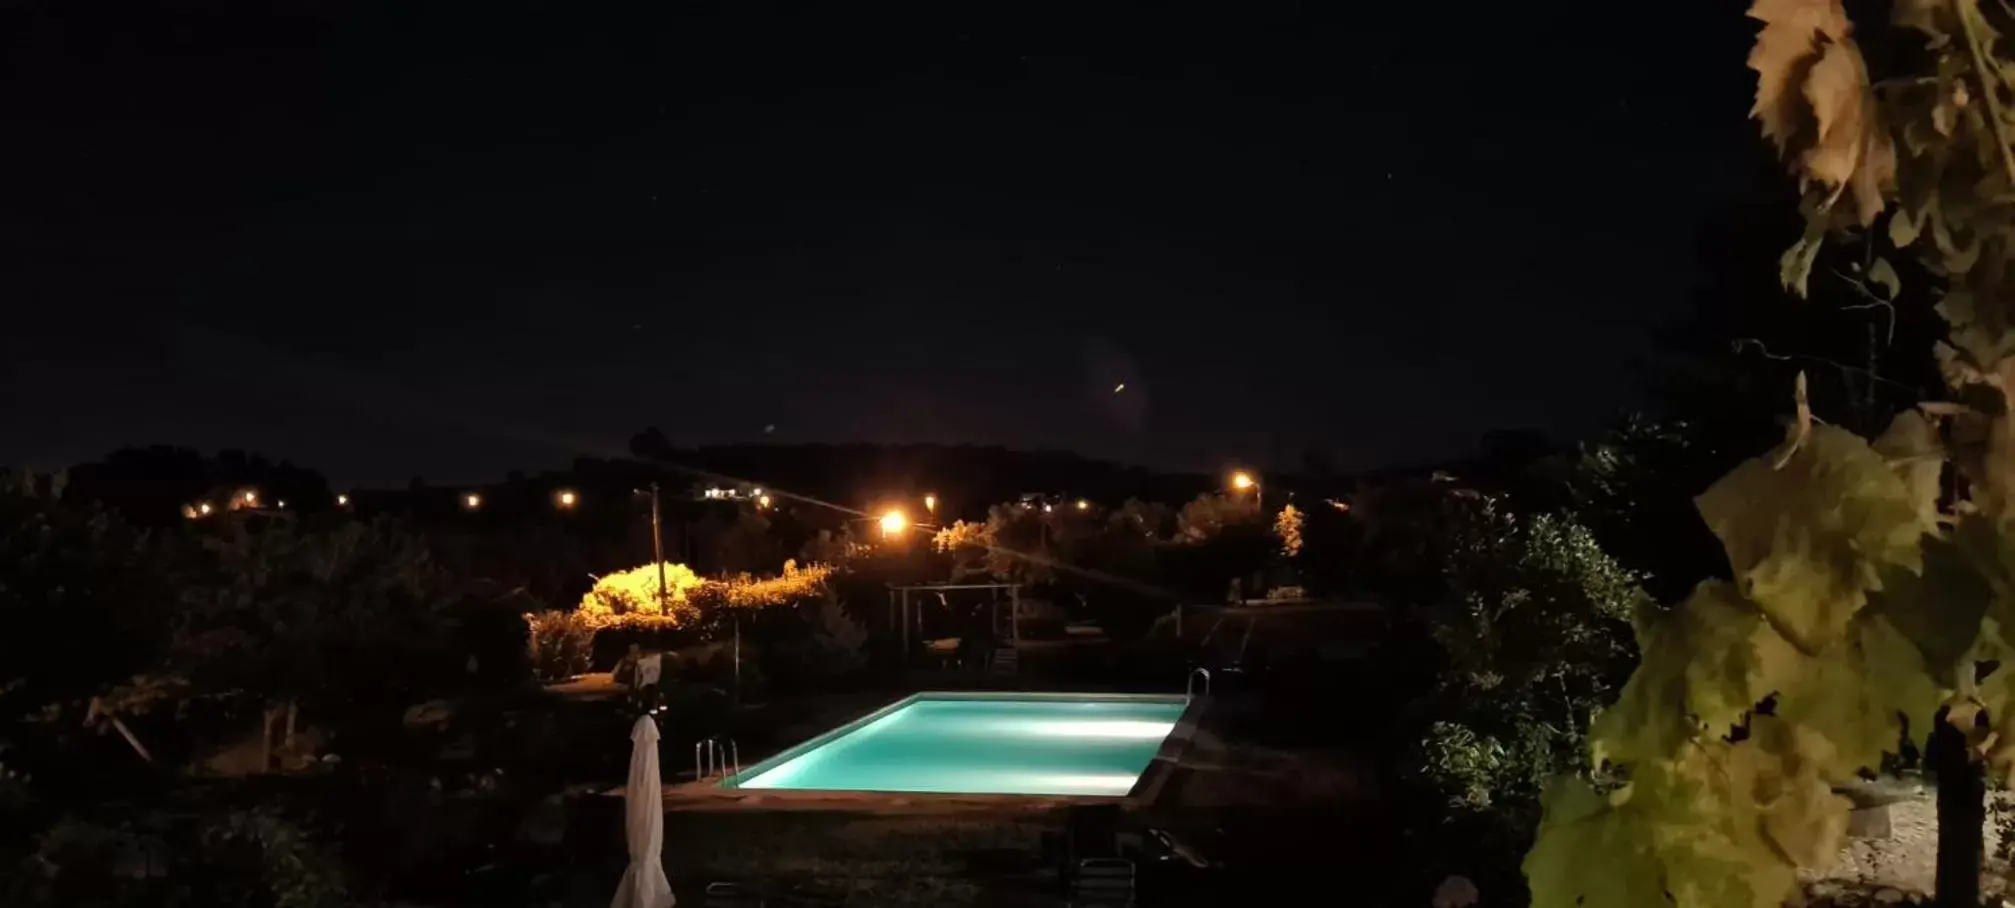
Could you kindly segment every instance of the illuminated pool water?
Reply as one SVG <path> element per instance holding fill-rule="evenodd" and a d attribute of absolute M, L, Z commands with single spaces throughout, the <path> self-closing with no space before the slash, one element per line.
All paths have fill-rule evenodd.
<path fill-rule="evenodd" d="M 1182 697 L 1103 697 L 1084 695 L 1016 695 L 1009 697 L 918 695 L 747 769 L 740 778 L 739 788 L 762 789 L 1097 796 L 1124 796 L 1131 790 L 1172 731 L 1187 705 Z"/>

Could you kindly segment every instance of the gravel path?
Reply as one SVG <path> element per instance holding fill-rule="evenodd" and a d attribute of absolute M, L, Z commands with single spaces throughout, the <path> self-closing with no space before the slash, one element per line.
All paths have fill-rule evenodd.
<path fill-rule="evenodd" d="M 1934 886 L 1937 837 L 1935 803 L 1929 795 L 1897 802 L 1888 807 L 1892 835 L 1883 839 L 1851 839 L 1833 867 L 1804 875 L 1814 895 L 1828 895 L 1844 889 L 1861 891 L 1892 889 L 1912 898 L 1928 896 Z M 1982 893 L 1996 896 L 2003 891 L 2007 867 L 1989 858 Z M 1985 846 L 1990 857 L 1997 849 L 1999 836 L 1991 814 L 1984 828 Z"/>

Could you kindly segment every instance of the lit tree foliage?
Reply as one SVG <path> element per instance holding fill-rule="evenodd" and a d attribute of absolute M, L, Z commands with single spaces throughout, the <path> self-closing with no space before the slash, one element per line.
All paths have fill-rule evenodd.
<path fill-rule="evenodd" d="M 663 564 L 666 611 L 659 613 L 659 566 L 653 563 L 603 576 L 584 598 L 573 614 L 595 628 L 619 626 L 673 628 L 687 626 L 701 618 L 705 612 L 721 608 L 748 609 L 794 604 L 823 596 L 834 569 L 825 565 L 798 566 L 795 561 L 785 561 L 783 572 L 770 578 L 741 575 L 724 580 L 704 580 L 683 564 Z"/>
<path fill-rule="evenodd" d="M 629 615 L 660 615 L 662 602 L 664 616 L 672 618 L 693 612 L 688 593 L 705 583 L 694 571 L 680 563 L 650 564 L 601 576 L 578 605 L 577 612 L 593 620 L 606 621 Z"/>
<path fill-rule="evenodd" d="M 1274 533 L 1280 539 L 1282 553 L 1291 558 L 1299 555 L 1303 546 L 1302 530 L 1304 523 L 1303 514 L 1291 504 L 1284 506 L 1274 519 Z"/>
<path fill-rule="evenodd" d="M 1785 283 L 1799 292 L 1828 231 L 1868 228 L 1888 209 L 1887 238 L 1937 279 L 1938 311 L 1950 328 L 1937 353 L 1953 398 L 1901 414 L 1876 442 L 1818 422 L 1803 402 L 1782 446 L 1732 471 L 1696 501 L 1701 514 L 1723 543 L 1735 582 L 1705 582 L 1679 608 L 1638 625 L 1641 665 L 1591 733 L 1592 757 L 1603 776 L 1559 779 L 1548 792 L 1545 821 L 1525 867 L 1537 906 L 1778 906 L 1792 894 L 1798 868 L 1826 865 L 1838 852 L 1849 804 L 1832 790 L 1880 767 L 1884 752 L 1922 745 L 1941 705 L 1974 744 L 1970 751 L 2004 778 L 2015 763 L 2015 668 L 1999 668 L 1976 680 L 1976 668 L 2015 652 L 2015 489 L 2015 294 L 2007 284 L 2015 248 L 2015 154 L 2004 99 L 2012 71 L 1995 47 L 2014 22 L 2005 8 L 1966 0 L 1897 0 L 1893 23 L 1922 41 L 1908 72 L 1873 83 L 1838 0 L 1756 0 L 1749 15 L 1765 23 L 1748 63 L 1759 75 L 1756 116 L 1807 191 L 1808 234 L 1783 258 Z M 1864 277 L 1892 305 L 1902 284 L 1893 265 L 1877 258 Z M 1942 510 L 1939 472 L 1949 462 L 1964 481 Z M 1948 902 L 1972 902 L 1976 881 L 1953 880 Z"/>

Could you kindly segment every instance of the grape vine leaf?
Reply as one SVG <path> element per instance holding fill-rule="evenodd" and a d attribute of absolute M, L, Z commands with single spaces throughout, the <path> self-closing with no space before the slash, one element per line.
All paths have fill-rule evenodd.
<path fill-rule="evenodd" d="M 1824 229 L 1816 229 L 1811 231 L 1781 254 L 1779 264 L 1779 277 L 1781 285 L 1801 298 L 1808 297 L 1809 274 L 1824 244 Z M 1812 223 L 1823 228 L 1824 221 L 1816 220 Z"/>
<path fill-rule="evenodd" d="M 1868 282 L 1883 287 L 1887 292 L 1883 298 L 1893 302 L 1901 292 L 1901 280 L 1894 267 L 1887 259 L 1878 257 L 1869 267 L 1866 276 Z"/>
<path fill-rule="evenodd" d="M 1579 863 L 1557 868 L 1527 860 L 1535 905 L 1672 905 L 1681 908 L 1778 908 L 1796 883 L 1796 869 L 1783 852 L 1809 850 L 1816 845 L 1788 826 L 1819 820 L 1818 837 L 1826 836 L 1832 825 L 1823 814 L 1834 805 L 1810 799 L 1810 786 L 1786 786 L 1782 760 L 1752 744 L 1713 740 L 1687 742 L 1671 755 L 1633 767 L 1630 781 L 1607 796 L 1605 809 L 1592 810 L 1586 794 L 1563 807 L 1583 811 L 1579 822 L 1551 828 L 1543 823 L 1534 858 L 1560 843 L 1583 849 Z M 1626 854 L 1621 866 L 1586 859 L 1589 854 Z M 1784 843 L 1771 838 L 1772 823 L 1783 825 Z M 1630 901 L 1660 895 L 1656 902 Z"/>
<path fill-rule="evenodd" d="M 1921 571 L 1912 571 L 1893 566 L 1884 569 L 1882 589 L 1872 593 L 1868 613 L 1878 615 L 1917 648 L 1931 681 L 1944 690 L 1957 688 L 1962 661 L 1980 635 L 1981 621 L 1994 594 L 1978 569 L 1951 537 L 1926 537 L 1923 541 Z M 1912 731 L 1921 735 L 1930 727 L 1913 719 Z"/>
<path fill-rule="evenodd" d="M 1691 738 L 1725 736 L 1762 700 L 1796 678 L 1804 657 L 1765 621 L 1761 612 L 1724 581 L 1712 580 L 1701 583 L 1681 607 L 1646 618 L 1638 629 L 1640 662 L 1613 705 L 1596 716 L 1590 734 L 1594 764 L 1632 765 L 1674 753 Z"/>
<path fill-rule="evenodd" d="M 1751 724 L 1749 741 L 1739 744 L 1715 743 L 1705 748 L 1717 755 L 1718 778 L 1724 780 L 1732 813 L 1740 817 L 1752 810 L 1757 833 L 1789 867 L 1824 867 L 1831 863 L 1845 837 L 1851 803 L 1833 792 L 1824 765 L 1831 762 L 1827 742 L 1807 726 L 1779 716 L 1758 716 Z"/>
<path fill-rule="evenodd" d="M 1663 866 L 1656 853 L 1653 821 L 1640 810 L 1617 809 L 1585 779 L 1567 775 L 1551 782 L 1542 797 L 1544 813 L 1534 846 L 1523 862 L 1534 908 L 1601 908 L 1671 904 L 1666 897 Z M 1601 861 L 1589 861 L 1589 855 L 1602 855 Z"/>
<path fill-rule="evenodd" d="M 1901 479 L 1865 441 L 1837 426 L 1814 426 L 1802 443 L 1743 463 L 1695 499 L 1699 512 L 1723 544 L 1743 596 L 1758 605 L 1770 622 L 1805 653 L 1817 653 L 1841 637 L 1871 590 L 1880 587 L 1879 566 L 1893 564 L 1916 570 L 1922 564 L 1918 541 L 1927 529 L 1920 516 L 1924 511 Z"/>
<path fill-rule="evenodd" d="M 1882 435 L 1872 443 L 1873 450 L 1884 459 L 1902 481 L 1906 492 L 1917 507 L 1920 521 L 1927 529 L 1936 525 L 1940 478 L 1944 462 L 1944 452 L 1937 436 L 1937 427 L 1920 411 L 1912 409 L 1899 413 Z"/>
<path fill-rule="evenodd" d="M 1755 0 L 1748 15 L 1764 23 L 1746 63 L 1759 74 L 1754 114 L 1764 133 L 1786 157 L 1795 158 L 1801 183 L 1818 182 L 1833 190 L 1827 206 L 1844 191 L 1852 196 L 1855 222 L 1870 225 L 1884 206 L 1884 192 L 1895 183 L 1897 161 L 1892 141 L 1879 119 L 1864 60 L 1851 37 L 1852 26 L 1838 0 Z"/>
<path fill-rule="evenodd" d="M 1747 65 L 1759 74 L 1756 98 L 1751 114 L 1759 120 L 1764 136 L 1776 144 L 1782 154 L 1789 155 L 1803 115 L 1804 82 L 1810 69 L 1818 62 L 1820 40 L 1844 41 L 1852 28 L 1838 0 L 1756 0 L 1747 15 L 1764 23 L 1747 59 Z"/>
<path fill-rule="evenodd" d="M 1912 245 L 1921 234 L 1924 219 L 1928 212 L 1920 211 L 1914 214 L 1906 207 L 1899 207 L 1892 215 L 1888 225 L 1888 235 L 1892 244 L 1900 250 Z"/>
<path fill-rule="evenodd" d="M 1892 22 L 1898 26 L 1915 29 L 1928 35 L 1936 37 L 1946 34 L 1941 15 L 1949 10 L 1950 6 L 1945 0 L 1896 0 L 1892 9 Z"/>
<path fill-rule="evenodd" d="M 1848 782 L 1861 771 L 1879 771 L 1884 753 L 1897 753 L 1905 724 L 1920 748 L 1943 694 L 1917 645 L 1872 608 L 1857 617 L 1847 638 L 1799 664 L 1799 675 L 1780 690 L 1775 709 L 1776 724 L 1793 728 L 1800 737 L 1797 750 L 1802 760 L 1830 782 Z"/>

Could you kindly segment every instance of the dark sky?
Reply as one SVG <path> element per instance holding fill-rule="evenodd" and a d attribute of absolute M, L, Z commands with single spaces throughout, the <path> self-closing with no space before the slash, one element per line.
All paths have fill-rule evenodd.
<path fill-rule="evenodd" d="M 1730 4 L 935 4 L 614 2 L 101 2 L 0 0 L 0 461 L 56 466 L 135 442 L 247 448 L 320 467 L 341 483 L 477 480 L 619 450 L 630 432 L 657 424 L 678 444 L 748 441 L 963 441 L 1060 448 L 1172 469 L 1294 459 L 1317 444 L 1351 467 L 1465 452 L 1491 427 L 1582 431 L 1631 397 L 1630 359 L 1684 300 L 1697 224 L 1752 146 L 1742 11 Z"/>

